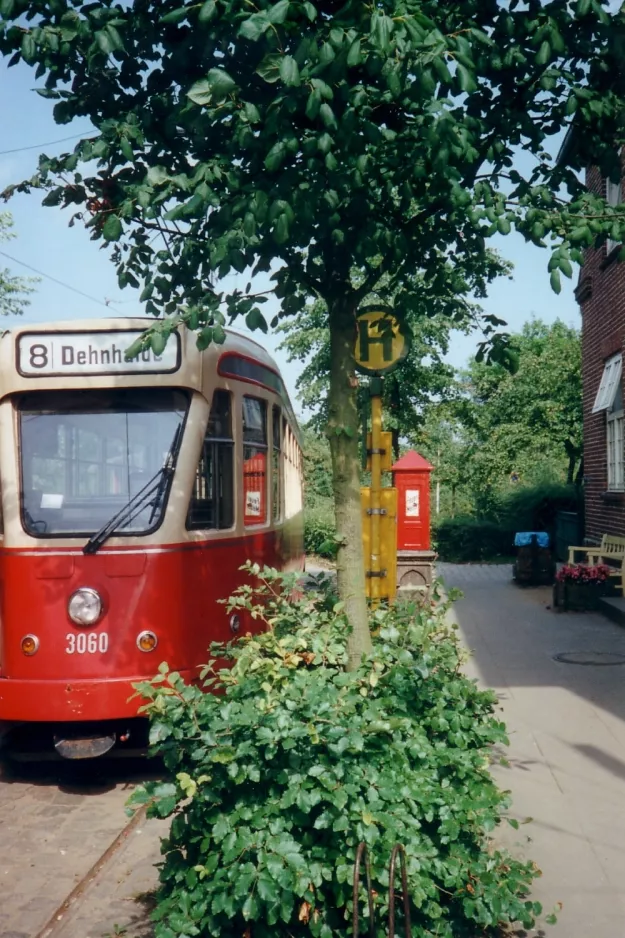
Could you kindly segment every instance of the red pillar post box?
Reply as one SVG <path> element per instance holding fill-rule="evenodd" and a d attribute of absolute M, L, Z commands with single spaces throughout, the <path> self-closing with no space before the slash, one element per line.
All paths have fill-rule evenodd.
<path fill-rule="evenodd" d="M 397 595 L 406 598 L 427 597 L 433 578 L 436 555 L 431 548 L 430 525 L 430 474 L 434 468 L 424 457 L 413 450 L 405 454 L 392 466 L 393 484 L 397 491 Z"/>

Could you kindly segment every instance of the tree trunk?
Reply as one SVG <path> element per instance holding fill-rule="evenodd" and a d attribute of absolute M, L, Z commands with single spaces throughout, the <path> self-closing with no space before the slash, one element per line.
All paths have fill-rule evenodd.
<path fill-rule="evenodd" d="M 372 652 L 372 642 L 368 624 L 362 539 L 358 437 L 357 385 L 353 356 L 356 335 L 354 313 L 344 301 L 335 301 L 329 309 L 331 340 L 331 355 L 328 434 L 331 449 L 337 532 L 340 543 L 337 558 L 338 592 L 352 630 L 348 640 L 349 670 L 358 668 L 363 655 Z"/>

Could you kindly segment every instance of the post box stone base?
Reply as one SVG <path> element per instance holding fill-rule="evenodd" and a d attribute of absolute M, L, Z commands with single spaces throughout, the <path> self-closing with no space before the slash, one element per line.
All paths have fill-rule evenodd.
<path fill-rule="evenodd" d="M 437 556 L 436 552 L 429 550 L 399 550 L 397 554 L 397 598 L 409 600 L 428 599 L 435 573 L 435 563 Z"/>

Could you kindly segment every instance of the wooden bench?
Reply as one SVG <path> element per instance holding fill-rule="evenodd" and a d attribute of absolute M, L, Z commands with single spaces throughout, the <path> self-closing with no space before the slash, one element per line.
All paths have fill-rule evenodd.
<path fill-rule="evenodd" d="M 583 562 L 589 565 L 605 564 L 614 569 L 610 576 L 619 579 L 619 586 L 625 596 L 625 538 L 609 535 L 603 535 L 600 546 L 583 546 L 569 546 L 568 564 L 577 563 L 576 554 L 585 553 L 585 558 Z"/>

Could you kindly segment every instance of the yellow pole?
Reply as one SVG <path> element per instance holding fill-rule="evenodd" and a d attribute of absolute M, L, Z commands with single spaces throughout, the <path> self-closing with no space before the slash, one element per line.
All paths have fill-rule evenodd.
<path fill-rule="evenodd" d="M 377 606 L 380 600 L 381 592 L 381 580 L 380 575 L 381 565 L 380 516 L 381 503 L 382 461 L 381 451 L 382 443 L 382 414 L 381 381 L 372 381 L 372 391 L 378 391 L 371 394 L 372 423 L 371 446 L 372 451 L 371 455 L 370 528 L 370 540 L 371 554 L 370 563 L 371 585 L 371 603 L 373 607 Z"/>

